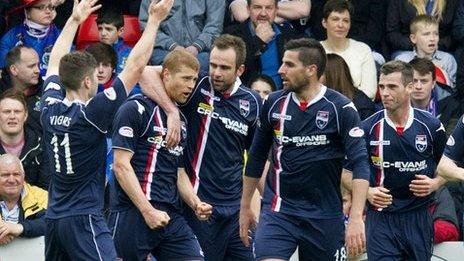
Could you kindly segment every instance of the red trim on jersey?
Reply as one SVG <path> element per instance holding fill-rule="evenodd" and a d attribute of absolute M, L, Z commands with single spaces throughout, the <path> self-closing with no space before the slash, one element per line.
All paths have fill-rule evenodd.
<path fill-rule="evenodd" d="M 151 173 L 151 170 L 154 163 L 156 169 L 156 158 L 154 162 L 153 163 L 153 159 L 157 157 L 157 144 L 153 143 L 148 153 L 148 157 L 146 165 L 144 172 L 144 177 L 142 183 L 142 190 L 147 197 L 148 198 L 151 196 L 146 193 L 149 191 L 149 186 L 151 186 L 151 182 L 149 182 L 149 178 Z M 155 107 L 155 111 L 153 114 L 153 120 L 155 121 L 155 125 L 158 126 L 159 124 L 158 114 L 156 110 L 159 110 L 159 107 Z M 153 172 L 154 174 L 154 169 Z"/>
<path fill-rule="evenodd" d="M 376 126 L 374 132 L 376 140 L 380 143 L 375 147 L 374 154 L 375 157 L 380 158 L 380 146 L 382 146 L 381 144 L 380 135 L 382 124 L 380 121 Z M 380 185 L 382 172 L 381 167 L 380 168 L 376 168 L 375 175 L 375 185 L 378 186 Z"/>

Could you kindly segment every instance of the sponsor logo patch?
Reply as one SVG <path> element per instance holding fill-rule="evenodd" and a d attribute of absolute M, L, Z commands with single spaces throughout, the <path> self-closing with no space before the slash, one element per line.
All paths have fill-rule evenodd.
<path fill-rule="evenodd" d="M 134 134 L 133 133 L 133 129 L 131 127 L 125 126 L 123 126 L 119 128 L 118 133 L 122 136 L 130 138 L 133 138 Z"/>
<path fill-rule="evenodd" d="M 451 147 L 455 145 L 455 138 L 454 140 L 453 136 L 450 136 L 447 141 L 446 144 L 447 145 Z"/>
<path fill-rule="evenodd" d="M 114 101 L 116 98 L 116 93 L 113 87 L 106 89 L 103 91 L 105 95 L 109 100 Z"/>
<path fill-rule="evenodd" d="M 356 138 L 363 137 L 364 133 L 364 132 L 361 128 L 357 127 L 352 128 L 349 132 L 349 136 Z"/>

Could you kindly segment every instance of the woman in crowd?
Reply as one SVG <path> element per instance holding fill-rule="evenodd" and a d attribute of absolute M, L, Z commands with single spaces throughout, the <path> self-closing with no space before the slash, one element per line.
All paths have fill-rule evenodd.
<path fill-rule="evenodd" d="M 354 87 L 358 88 L 366 94 L 370 99 L 374 99 L 377 88 L 377 76 L 375 64 L 371 49 L 364 43 L 351 39 L 347 37 L 351 24 L 351 16 L 353 12 L 353 8 L 351 3 L 344 0 L 330 0 L 325 4 L 323 13 L 324 15 L 322 23 L 327 32 L 327 39 L 321 42 L 324 48 L 327 53 L 334 53 L 343 57 L 348 65 Z"/>
<path fill-rule="evenodd" d="M 364 93 L 353 86 L 352 80 L 347 63 L 345 61 L 342 57 L 336 54 L 327 54 L 327 62 L 325 71 L 324 76 L 322 80 L 325 85 L 343 94 L 352 100 L 358 111 L 359 115 L 362 121 L 375 113 L 375 109 L 374 104 Z"/>
<path fill-rule="evenodd" d="M 276 90 L 276 86 L 273 80 L 270 76 L 262 74 L 257 74 L 253 76 L 252 76 L 248 84 L 249 88 L 256 91 L 260 96 L 263 101 L 265 100 L 270 93 Z"/>

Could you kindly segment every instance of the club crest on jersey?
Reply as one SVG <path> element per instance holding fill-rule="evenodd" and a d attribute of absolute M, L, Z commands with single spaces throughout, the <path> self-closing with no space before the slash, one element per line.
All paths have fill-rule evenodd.
<path fill-rule="evenodd" d="M 245 117 L 247 117 L 249 115 L 250 111 L 250 102 L 248 100 L 244 100 L 240 99 L 239 102 L 239 106 L 241 115 Z"/>
<path fill-rule="evenodd" d="M 320 129 L 321 129 L 325 128 L 328 122 L 329 118 L 329 112 L 327 111 L 318 111 L 316 115 L 316 126 Z"/>
<path fill-rule="evenodd" d="M 427 146 L 427 136 L 425 135 L 416 135 L 415 141 L 415 145 L 416 149 L 420 152 L 424 152 L 426 150 Z"/>

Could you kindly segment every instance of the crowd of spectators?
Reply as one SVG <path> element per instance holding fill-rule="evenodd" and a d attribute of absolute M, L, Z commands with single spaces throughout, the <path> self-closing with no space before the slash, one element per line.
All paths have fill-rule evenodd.
<path fill-rule="evenodd" d="M 224 32 L 242 38 L 246 44 L 245 70 L 241 77 L 242 82 L 259 92 L 263 99 L 271 92 L 282 88 L 282 81 L 278 71 L 282 61 L 284 43 L 291 39 L 310 37 L 320 41 L 328 55 L 327 67 L 321 82 L 353 100 L 363 120 L 379 109 L 377 81 L 379 67 L 387 61 L 396 59 L 411 63 L 414 69 L 414 89 L 411 99 L 413 106 L 428 111 L 441 120 L 449 134 L 463 112 L 464 90 L 464 1 L 453 0 L 224 0 L 184 1 L 176 0 L 167 19 L 161 24 L 150 64 L 159 65 L 170 51 L 183 49 L 197 57 L 200 63 L 200 73 L 208 72 L 210 50 L 214 39 Z M 0 173 L 0 230 L 9 221 L 21 226 L 9 227 L 9 236 L 0 236 L 0 244 L 8 243 L 18 236 L 34 236 L 43 234 L 42 221 L 29 222 L 29 217 L 40 217 L 43 207 L 44 190 L 48 188 L 47 159 L 42 157 L 41 141 L 42 129 L 39 121 L 41 89 L 51 50 L 72 10 L 73 0 L 5 0 L 0 2 L 0 65 L 1 69 L 0 88 L 0 153 L 10 156 L 0 156 L 0 171 L 8 167 L 16 169 L 5 174 Z M 123 43 L 124 15 L 138 16 L 141 30 L 145 28 L 148 16 L 147 10 L 151 0 L 102 0 L 103 7 L 97 15 L 98 36 L 100 40 L 85 48 L 97 59 L 99 92 L 111 86 L 115 76 L 123 69 L 131 47 Z M 437 200 L 431 209 L 435 218 L 436 242 L 462 239 L 464 182 L 444 187 L 436 196 Z M 27 201 L 32 193 L 39 193 L 39 210 L 32 213 L 16 210 L 18 200 Z M 6 180 L 17 180 L 21 196 L 2 193 Z M 446 209 L 452 198 L 456 204 Z"/>

